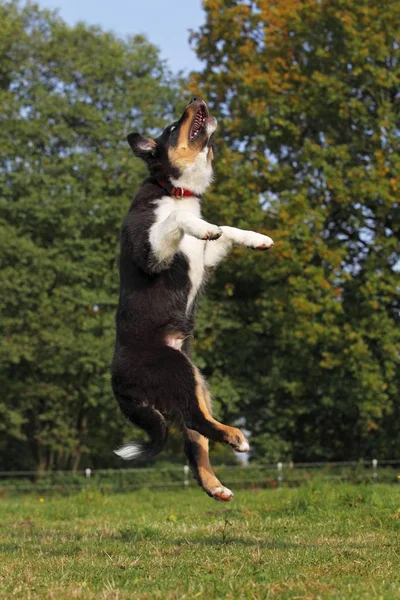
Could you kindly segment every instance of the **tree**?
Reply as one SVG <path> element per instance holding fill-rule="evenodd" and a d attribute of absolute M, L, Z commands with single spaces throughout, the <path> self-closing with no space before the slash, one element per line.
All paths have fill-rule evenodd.
<path fill-rule="evenodd" d="M 157 49 L 140 35 L 122 41 L 113 34 L 82 24 L 70 28 L 54 13 L 42 10 L 37 5 L 3 1 L 0 5 L 0 239 L 2 262 L 0 369 L 2 396 L 0 400 L 1 468 L 77 468 L 82 454 L 92 452 L 92 462 L 105 454 L 111 459 L 112 445 L 120 441 L 123 420 L 112 397 L 109 382 L 109 367 L 114 341 L 114 316 L 117 298 L 117 266 L 119 227 L 135 189 L 144 175 L 141 165 L 132 158 L 124 136 L 135 128 L 144 132 L 163 127 L 173 114 L 179 86 L 159 57 Z"/>
<path fill-rule="evenodd" d="M 399 106 L 398 102 L 399 60 L 397 36 L 399 30 L 400 6 L 395 0 L 379 3 L 366 0 L 313 0 L 282 2 L 270 0 L 205 0 L 206 22 L 193 37 L 199 58 L 205 62 L 204 70 L 193 77 L 193 90 L 202 92 L 221 121 L 216 147 L 217 182 L 209 197 L 207 218 L 219 224 L 227 222 L 264 231 L 276 240 L 275 248 L 260 259 L 238 250 L 232 262 L 225 264 L 212 284 L 213 304 L 203 304 L 203 327 L 198 347 L 205 369 L 217 384 L 217 400 L 234 393 L 234 402 L 226 401 L 231 418 L 244 418 L 252 434 L 254 456 L 270 459 L 289 457 L 295 460 L 358 458 L 364 456 L 394 457 L 400 445 L 399 329 Z"/>

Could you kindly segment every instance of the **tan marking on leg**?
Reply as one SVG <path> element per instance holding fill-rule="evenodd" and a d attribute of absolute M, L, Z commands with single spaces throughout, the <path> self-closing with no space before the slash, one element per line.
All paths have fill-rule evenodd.
<path fill-rule="evenodd" d="M 195 444 L 197 448 L 196 473 L 199 477 L 202 486 L 207 492 L 221 485 L 220 481 L 218 480 L 213 471 L 209 461 L 209 440 L 194 430 L 187 429 L 187 436 L 190 441 Z"/>
<path fill-rule="evenodd" d="M 198 432 L 186 428 L 186 435 L 191 444 L 195 447 L 194 455 L 190 463 L 195 476 L 198 480 L 201 486 L 206 492 L 210 496 L 219 501 L 229 502 L 233 498 L 233 493 L 227 488 L 223 486 L 214 473 L 209 460 L 209 440 Z"/>
<path fill-rule="evenodd" d="M 249 450 L 249 445 L 243 433 L 237 428 L 224 425 L 212 417 L 211 410 L 211 396 L 205 381 L 198 369 L 193 364 L 192 366 L 196 383 L 196 396 L 200 410 L 206 420 L 213 424 L 214 427 L 224 432 L 225 442 L 233 446 L 236 451 L 245 452 Z"/>
<path fill-rule="evenodd" d="M 209 391 L 208 386 L 206 381 L 197 368 L 193 365 L 192 365 L 194 373 L 196 384 L 196 394 L 201 397 L 201 402 L 205 404 L 205 409 L 209 414 L 212 419 L 212 400 L 211 395 Z"/>

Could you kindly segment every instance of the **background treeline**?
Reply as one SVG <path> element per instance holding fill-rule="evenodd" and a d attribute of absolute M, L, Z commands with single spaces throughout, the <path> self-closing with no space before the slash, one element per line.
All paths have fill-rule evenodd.
<path fill-rule="evenodd" d="M 253 459 L 331 460 L 367 458 L 395 458 L 400 452 L 399 203 L 399 52 L 400 4 L 396 1 L 311 0 L 286 2 L 206 0 L 204 24 L 192 39 L 205 70 L 184 81 L 171 73 L 152 44 L 140 35 L 124 40 L 93 26 L 67 26 L 59 17 L 32 4 L 0 1 L 0 244 L 1 248 L 0 437 L 0 469 L 46 469 L 120 465 L 111 450 L 132 433 L 120 415 L 110 390 L 109 367 L 113 346 L 117 283 L 118 234 L 121 221 L 145 170 L 131 155 L 124 136 L 132 130 L 154 135 L 183 109 L 190 91 L 202 94 L 221 123 L 216 143 L 216 180 L 204 203 L 204 213 L 210 221 L 268 232 L 277 243 L 270 253 L 258 255 L 238 249 L 220 269 L 201 304 L 195 347 L 196 361 L 210 381 L 217 414 L 228 422 L 245 422 L 252 435 Z M 180 442 L 172 439 L 166 458 L 182 460 Z"/>

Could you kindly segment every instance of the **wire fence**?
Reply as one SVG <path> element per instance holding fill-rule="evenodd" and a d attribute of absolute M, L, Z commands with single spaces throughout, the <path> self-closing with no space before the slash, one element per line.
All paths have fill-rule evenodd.
<path fill-rule="evenodd" d="M 68 493 L 88 488 L 104 491 L 124 492 L 144 488 L 159 489 L 187 489 L 196 484 L 187 465 L 173 465 L 161 468 L 156 467 L 123 469 L 93 469 L 87 468 L 75 471 L 56 471 L 40 473 L 35 471 L 0 471 L 0 494 L 36 492 L 51 492 Z M 358 461 L 287 463 L 279 462 L 274 464 L 252 463 L 247 465 L 217 466 L 215 472 L 225 485 L 233 485 L 237 488 L 265 488 L 294 487 L 311 480 L 362 483 L 400 483 L 400 459 L 384 460 L 373 459 L 369 461 Z"/>

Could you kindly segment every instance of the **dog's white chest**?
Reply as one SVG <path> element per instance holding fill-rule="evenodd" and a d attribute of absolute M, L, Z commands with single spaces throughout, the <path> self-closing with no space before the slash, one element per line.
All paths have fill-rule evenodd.
<path fill-rule="evenodd" d="M 189 235 L 185 234 L 182 239 L 179 245 L 179 249 L 187 258 L 189 266 L 189 275 L 191 286 L 188 297 L 187 304 L 187 310 L 189 310 L 202 284 L 204 276 L 204 255 L 206 242 Z M 174 210 L 182 210 L 187 211 L 201 219 L 200 203 L 198 199 L 194 197 L 175 199 L 166 195 L 159 202 L 156 211 L 156 220 L 159 222 L 164 221 Z"/>
<path fill-rule="evenodd" d="M 186 308 L 189 309 L 202 284 L 204 276 L 204 259 L 205 241 L 199 240 L 191 236 L 185 234 L 180 244 L 180 250 L 184 253 L 188 260 L 189 266 L 189 275 L 191 283 L 191 287 Z"/>

